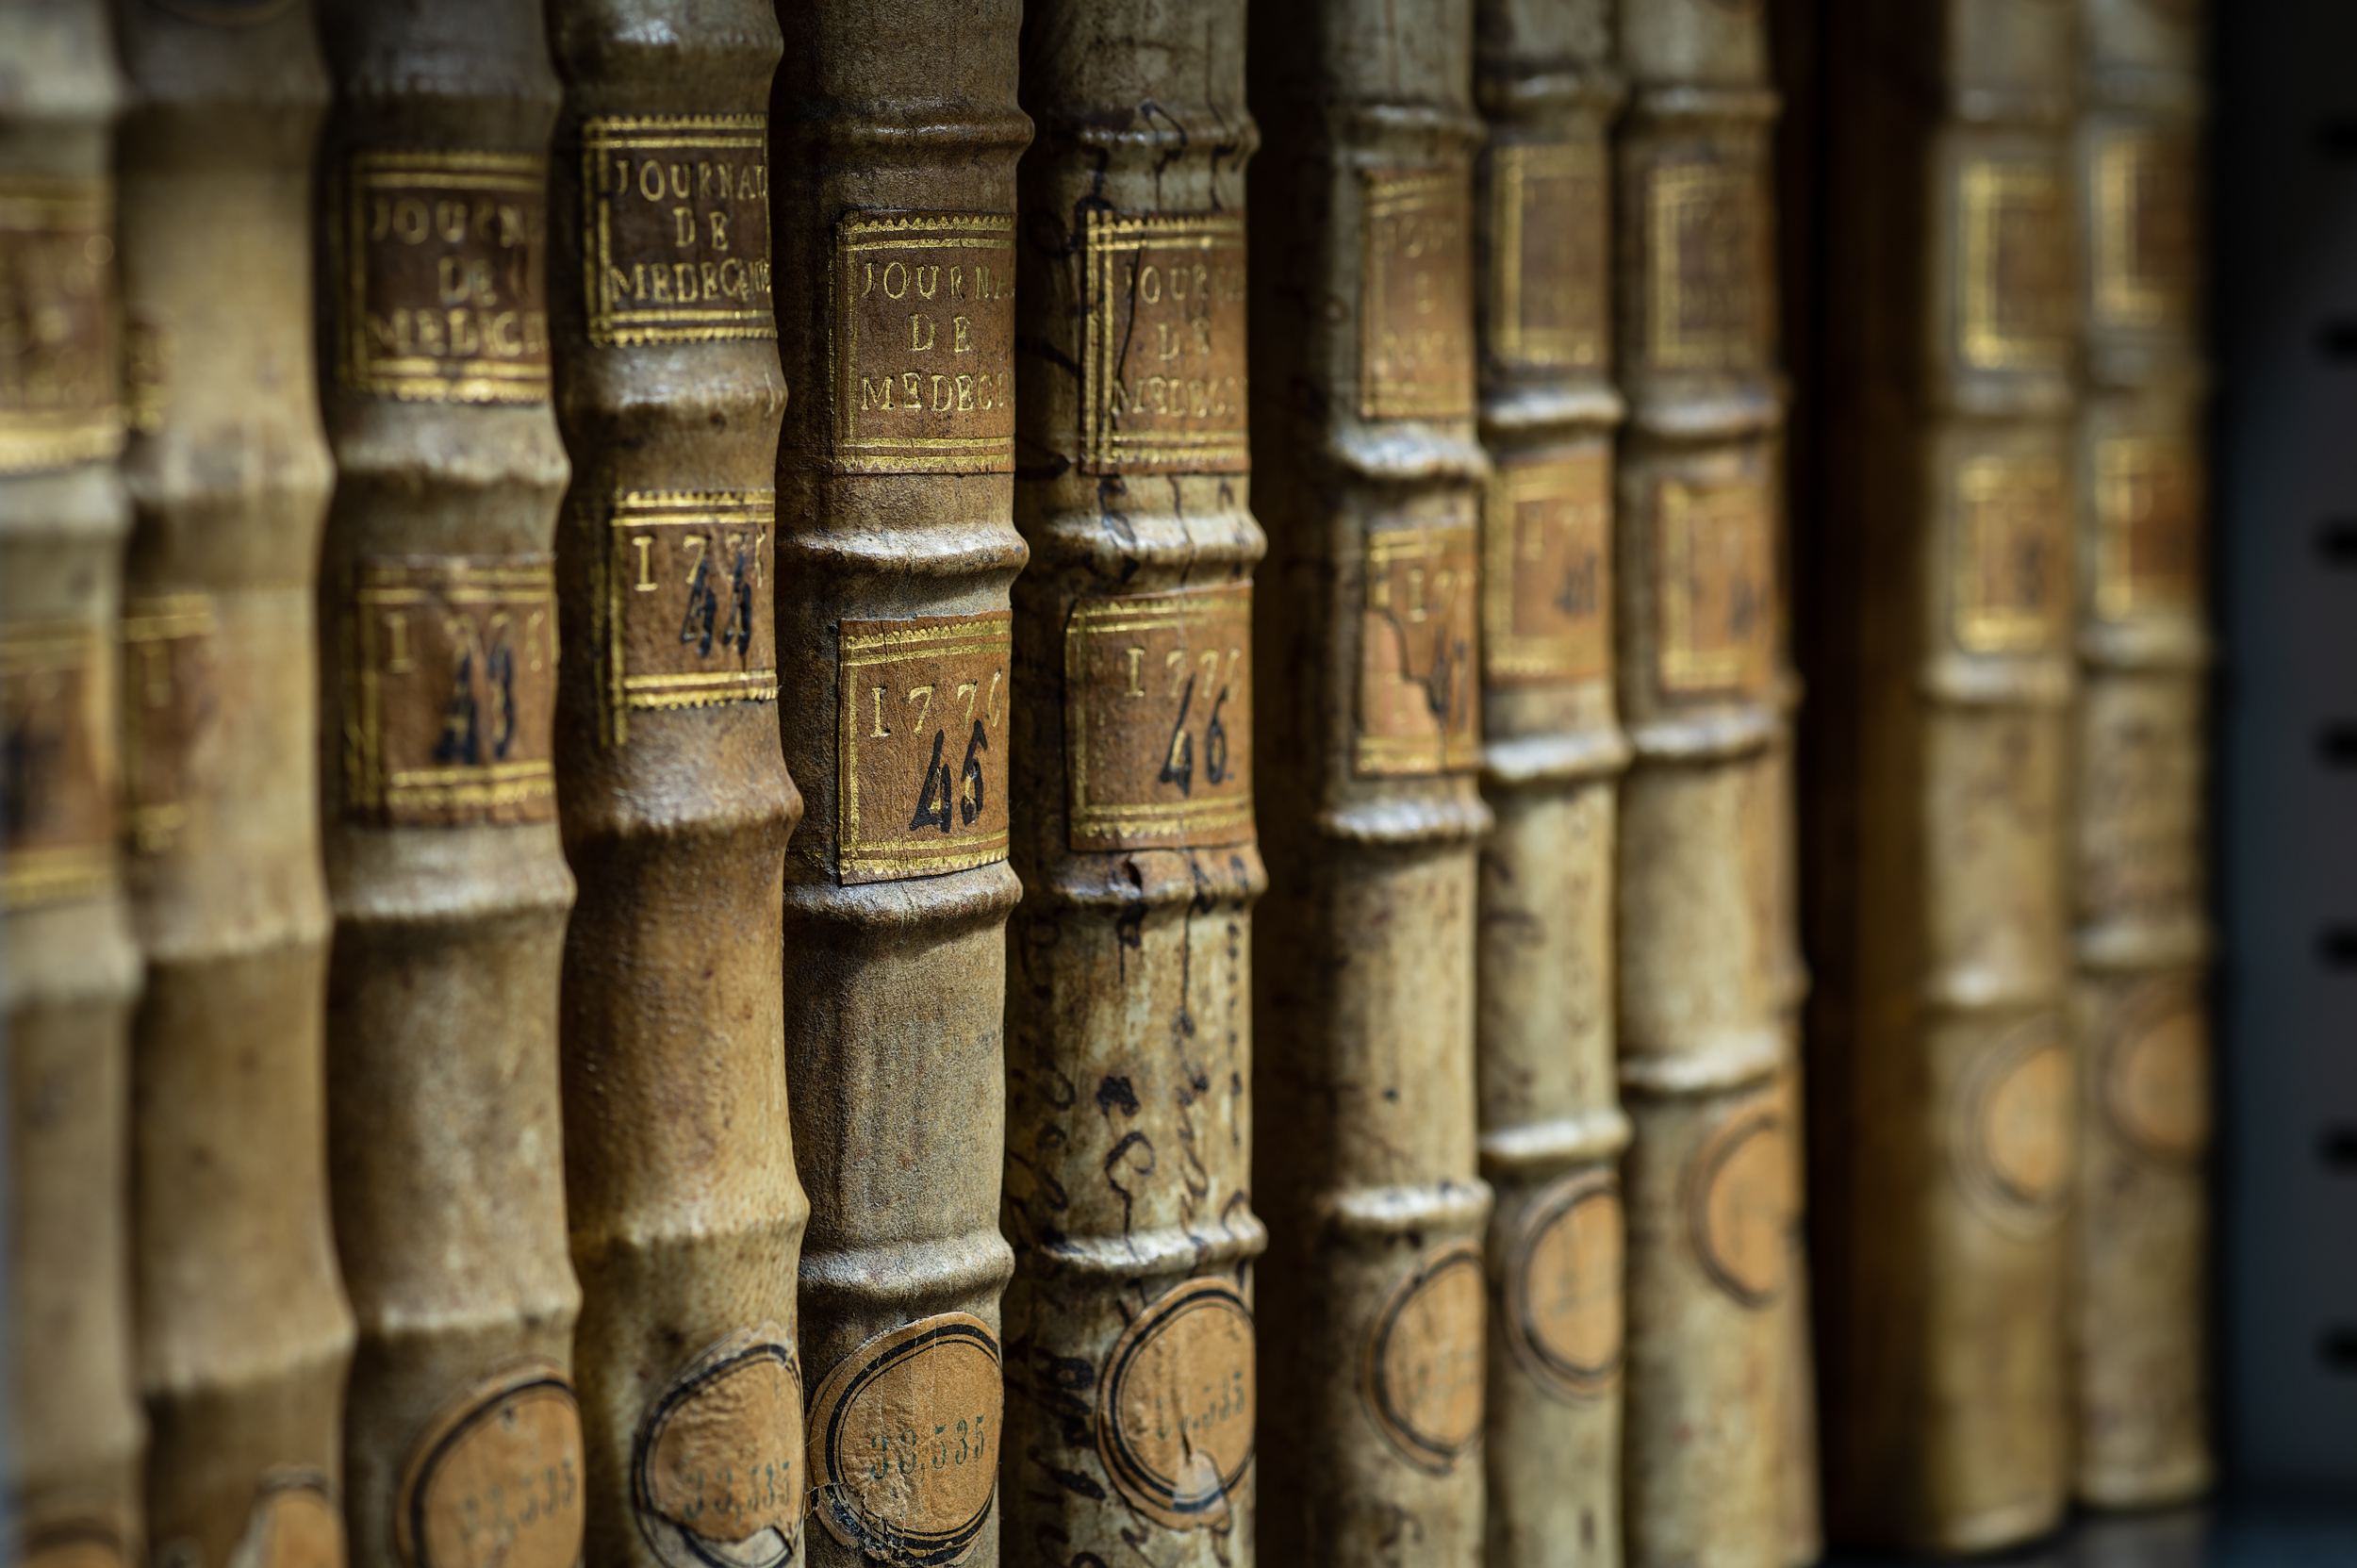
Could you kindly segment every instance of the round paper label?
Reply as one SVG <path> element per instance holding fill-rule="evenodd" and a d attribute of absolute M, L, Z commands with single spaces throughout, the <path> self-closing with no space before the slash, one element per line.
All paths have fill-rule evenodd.
<path fill-rule="evenodd" d="M 1793 1203 L 1791 1156 L 1785 1121 L 1772 1100 L 1763 1097 L 1737 1108 L 1706 1137 L 1695 1159 L 1689 1191 L 1689 1224 L 1696 1255 L 1712 1281 L 1745 1308 L 1761 1309 L 1775 1299 L 1784 1287 Z"/>
<path fill-rule="evenodd" d="M 342 1512 L 324 1477 L 308 1472 L 275 1477 L 258 1494 L 243 1535 L 234 1550 L 226 1568 L 342 1568 L 345 1559 Z"/>
<path fill-rule="evenodd" d="M 1591 1170 L 1564 1176 L 1539 1192 L 1525 1210 L 1508 1254 L 1506 1323 L 1509 1348 L 1520 1365 L 1548 1388 L 1568 1397 L 1591 1397 L 1618 1380 L 1623 1354 L 1624 1225 L 1620 1189 L 1609 1171 Z"/>
<path fill-rule="evenodd" d="M 1395 1287 L 1377 1319 L 1367 1348 L 1364 1390 L 1377 1428 L 1408 1461 L 1433 1474 L 1446 1474 L 1480 1436 L 1484 1411 L 1486 1284 L 1479 1247 L 1466 1241 L 1426 1253 L 1412 1272 Z"/>
<path fill-rule="evenodd" d="M 961 1561 L 972 1551 L 987 1520 L 995 1494 L 1003 1395 L 999 1346 L 988 1326 L 971 1313 L 954 1312 L 919 1320 L 869 1340 L 834 1367 L 812 1402 L 809 1457 L 815 1511 L 831 1535 L 843 1544 L 906 1568 L 939 1568 Z"/>
<path fill-rule="evenodd" d="M 2073 1152 L 2074 1097 L 2070 1056 L 2050 1021 L 2027 1025 L 1990 1048 L 1967 1073 L 1961 1084 L 1953 1141 L 1963 1188 L 1988 1217 L 2009 1230 L 2038 1231 L 2057 1221 L 2067 1206 Z"/>
<path fill-rule="evenodd" d="M 1096 1428 L 1099 1454 L 1117 1489 L 1130 1505 L 1163 1525 L 1182 1528 L 1204 1526 L 1228 1517 L 1228 1496 L 1242 1480 L 1253 1459 L 1256 1424 L 1255 1329 L 1251 1312 L 1233 1287 L 1219 1279 L 1194 1279 L 1166 1293 L 1132 1322 L 1114 1345 L 1099 1386 Z"/>
<path fill-rule="evenodd" d="M 2101 1098 L 2107 1121 L 2121 1140 L 2149 1156 L 2172 1164 L 2195 1161 L 2206 1147 L 2211 1134 L 2206 1020 L 2195 999 L 2183 985 L 2166 982 L 2137 995 L 2125 1005 L 2105 1044 L 2101 1064 Z"/>
<path fill-rule="evenodd" d="M 480 1382 L 446 1407 L 417 1444 L 402 1485 L 394 1523 L 397 1548 L 407 1568 L 573 1568 L 580 1559 L 584 1529 L 582 1430 L 574 1393 L 564 1371 L 550 1362 L 518 1363 Z"/>
<path fill-rule="evenodd" d="M 766 1325 L 722 1342 L 704 1352 L 665 1391 L 638 1435 L 634 1457 L 634 1501 L 641 1532 L 668 1568 L 782 1568 L 798 1555 L 802 1512 L 804 1438 L 799 1369 L 778 1326 Z"/>
<path fill-rule="evenodd" d="M 117 1533 L 106 1526 L 91 1524 L 61 1527 L 36 1532 L 26 1544 L 22 1559 L 23 1568 L 125 1568 L 125 1558 Z"/>

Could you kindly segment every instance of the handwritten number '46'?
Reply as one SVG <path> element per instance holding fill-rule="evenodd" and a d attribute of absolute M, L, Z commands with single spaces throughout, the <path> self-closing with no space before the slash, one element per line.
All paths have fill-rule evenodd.
<path fill-rule="evenodd" d="M 944 760 L 946 731 L 937 731 L 924 776 L 915 811 L 908 826 L 913 830 L 934 826 L 946 834 L 952 831 L 952 802 L 958 818 L 964 825 L 971 827 L 982 815 L 987 795 L 981 756 L 988 748 L 985 726 L 979 718 L 973 722 L 961 773 L 955 780 Z"/>

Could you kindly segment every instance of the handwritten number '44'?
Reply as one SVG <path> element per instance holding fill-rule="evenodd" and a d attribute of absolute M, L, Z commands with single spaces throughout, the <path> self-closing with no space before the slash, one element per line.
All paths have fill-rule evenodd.
<path fill-rule="evenodd" d="M 910 821 L 911 830 L 936 826 L 945 834 L 951 832 L 953 801 L 958 820 L 970 827 L 981 817 L 987 794 L 981 757 L 988 749 L 985 725 L 979 719 L 974 720 L 960 776 L 954 780 L 945 760 L 946 732 L 937 730 L 921 785 L 916 809 Z"/>

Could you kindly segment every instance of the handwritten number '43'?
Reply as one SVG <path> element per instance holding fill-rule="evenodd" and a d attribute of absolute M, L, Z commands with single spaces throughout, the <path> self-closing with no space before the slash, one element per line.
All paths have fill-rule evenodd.
<path fill-rule="evenodd" d="M 936 825 L 944 834 L 952 831 L 952 801 L 960 821 L 970 828 L 983 813 L 985 787 L 981 755 L 988 750 L 984 722 L 977 718 L 973 723 L 960 778 L 954 781 L 944 758 L 947 731 L 937 731 L 924 776 L 915 811 L 909 824 L 912 831 Z"/>

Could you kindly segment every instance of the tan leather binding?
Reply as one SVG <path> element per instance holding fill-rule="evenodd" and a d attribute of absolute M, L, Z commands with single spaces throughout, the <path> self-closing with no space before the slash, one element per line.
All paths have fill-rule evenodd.
<path fill-rule="evenodd" d="M 1479 1246 L 1492 1200 L 1477 1169 L 1475 1067 L 1475 841 L 1491 823 L 1478 794 L 1478 505 L 1489 465 L 1475 439 L 1472 10 L 1469 0 L 1255 8 L 1248 57 L 1253 114 L 1285 156 L 1262 160 L 1252 176 L 1254 437 L 1260 510 L 1272 542 L 1255 606 L 1261 821 L 1271 877 L 1254 951 L 1258 1193 L 1272 1230 L 1260 1297 L 1269 1345 L 1262 1426 L 1262 1558 L 1274 1562 L 1473 1564 L 1483 1552 L 1481 1442 L 1487 1302 Z"/>
<path fill-rule="evenodd" d="M 1815 697 L 1825 751 L 1823 860 L 1813 867 L 1824 917 L 1814 1052 L 1820 1349 L 1825 1360 L 1828 1531 L 1836 1541 L 1951 1551 L 1988 1549 L 2043 1533 L 2059 1516 L 2067 1488 L 2062 1295 L 2076 1113 L 2062 1009 L 2068 951 L 2060 848 L 2070 659 L 2072 489 L 2069 421 L 2079 345 L 2069 161 L 2076 6 L 2046 0 L 1841 0 L 1827 16 L 1826 560 L 1855 576 L 1826 594 L 1828 685 Z"/>
<path fill-rule="evenodd" d="M 1007 865 L 1013 668 L 1008 587 L 1028 554 L 1013 525 L 1015 162 L 1031 132 L 1014 99 L 1019 6 L 931 0 L 885 9 L 825 0 L 778 8 L 786 45 L 771 105 L 779 335 L 791 400 L 779 460 L 781 703 L 785 756 L 807 804 L 785 867 L 786 1054 L 798 1162 L 813 1210 L 800 1263 L 814 1563 L 997 1561 L 1000 1444 L 999 1297 L 1013 1263 L 997 1229 L 1004 1146 L 1005 920 L 1021 889 Z M 896 1400 L 940 1428 L 922 1471 L 878 1476 L 868 1447 L 909 1426 Z"/>
<path fill-rule="evenodd" d="M 2199 341 L 2203 228 L 2198 177 L 2203 103 L 2199 10 L 2156 0 L 2087 0 L 2082 74 L 2089 107 L 2076 146 L 2090 394 L 2079 426 L 2081 699 L 2076 729 L 2073 1026 L 2080 1060 L 2080 1169 L 2072 1330 L 2076 1496 L 2094 1507 L 2139 1507 L 2189 1497 L 2209 1486 L 2203 1275 L 2207 1214 L 2203 1168 L 2210 1126 L 2203 827 L 2205 679 L 2203 403 L 2208 371 Z"/>
<path fill-rule="evenodd" d="M 1481 1169 L 1498 1196 L 1490 1225 L 1486 1560 L 1501 1568 L 1620 1562 L 1620 1454 L 1625 1235 L 1617 1159 L 1628 1137 L 1614 1064 L 1612 939 L 1616 777 L 1628 760 L 1613 701 L 1613 433 L 1624 410 L 1612 380 L 1610 121 L 1620 106 L 1609 5 L 1484 0 L 1476 15 L 1476 85 L 1492 140 L 1482 155 L 1478 195 L 1481 432 L 1494 467 L 1484 508 L 1482 615 L 1484 789 L 1497 827 L 1481 858 L 1477 959 Z"/>
<path fill-rule="evenodd" d="M 6 841 L 0 845 L 0 987 L 9 1054 L 9 1468 L 6 1482 L 15 1552 L 30 1564 L 125 1568 L 142 1559 L 139 1467 L 143 1432 L 135 1382 L 128 1223 L 129 1025 L 141 977 L 118 867 L 116 799 L 120 781 L 118 651 L 122 556 L 131 513 L 113 462 L 122 445 L 110 130 L 124 99 L 105 6 L 85 0 L 74 6 L 0 8 L 0 55 L 11 63 L 0 91 L 0 319 L 46 328 L 0 372 L 0 709 Z"/>
<path fill-rule="evenodd" d="M 567 1248 L 556 1046 L 563 930 L 575 889 L 558 843 L 551 730 L 558 655 L 552 550 L 568 466 L 549 403 L 545 268 L 548 137 L 559 98 L 538 5 L 442 0 L 397 8 L 338 0 L 319 13 L 337 95 L 325 144 L 319 239 L 325 421 L 338 469 L 321 569 L 322 821 L 335 924 L 327 1005 L 330 1171 L 338 1246 L 360 1330 L 345 1417 L 348 1543 L 355 1568 L 568 1568 L 579 1552 L 585 1496 L 579 1419 L 568 1375 L 579 1294 Z"/>
<path fill-rule="evenodd" d="M 1621 1081 L 1635 1131 L 1624 1175 L 1629 1210 L 1626 1536 L 1632 1564 L 1779 1562 L 1777 1370 L 1783 1355 L 1776 1306 L 1788 1289 L 1792 1125 L 1771 1082 L 1783 1050 L 1773 974 L 1776 934 L 1762 896 L 1775 847 L 1768 751 L 1776 729 L 1780 383 L 1776 372 L 1769 135 L 1775 111 L 1759 7 L 1706 0 L 1622 0 L 1620 58 L 1632 91 L 1617 139 L 1620 345 L 1631 416 L 1621 453 L 1618 575 L 1619 693 L 1635 756 L 1622 787 L 1617 940 Z"/>
<path fill-rule="evenodd" d="M 1011 935 L 1005 1230 L 1017 1253 L 1006 1311 L 1008 1437 L 999 1458 L 1009 1553 L 1119 1560 L 1244 1567 L 1253 1561 L 1257 1369 L 1251 1309 L 1252 1261 L 1266 1242 L 1251 1203 L 1251 907 L 1265 882 L 1254 837 L 1252 568 L 1264 544 L 1248 506 L 1244 165 L 1257 138 L 1244 104 L 1244 7 L 1237 0 L 1190 8 L 1079 3 L 1030 8 L 1022 91 L 1039 131 L 1020 168 L 1023 288 L 1016 513 L 1033 561 L 1016 588 L 1014 862 L 1026 889 Z"/>
<path fill-rule="evenodd" d="M 288 8 L 248 26 L 137 3 L 116 7 L 120 41 L 134 97 L 118 145 L 131 437 L 124 467 L 139 516 L 126 572 L 124 630 L 126 805 L 131 883 L 149 974 L 134 1033 L 134 1222 L 141 1384 L 152 1425 L 146 1477 L 149 1540 L 159 1560 L 219 1568 L 240 1556 L 340 1568 L 343 1387 L 354 1333 L 333 1247 L 326 1184 L 323 1010 L 329 921 L 318 825 L 316 563 L 332 473 L 317 397 L 311 255 L 313 171 L 328 86 L 309 12 Z"/>
<path fill-rule="evenodd" d="M 805 1459 L 794 1276 L 807 1207 L 794 1166 L 783 1040 L 782 866 L 799 805 L 780 749 L 777 706 L 775 452 L 788 391 L 778 364 L 769 260 L 767 99 L 780 46 L 773 10 L 755 0 L 689 11 L 662 0 L 581 0 L 550 8 L 551 43 L 567 91 L 552 167 L 550 296 L 558 415 L 574 468 L 557 546 L 562 661 L 555 754 L 567 854 L 581 889 L 566 936 L 562 1026 L 567 1199 L 584 1309 L 574 1345 L 585 1446 L 585 1562 L 593 1568 L 779 1568 L 801 1556 Z"/>

